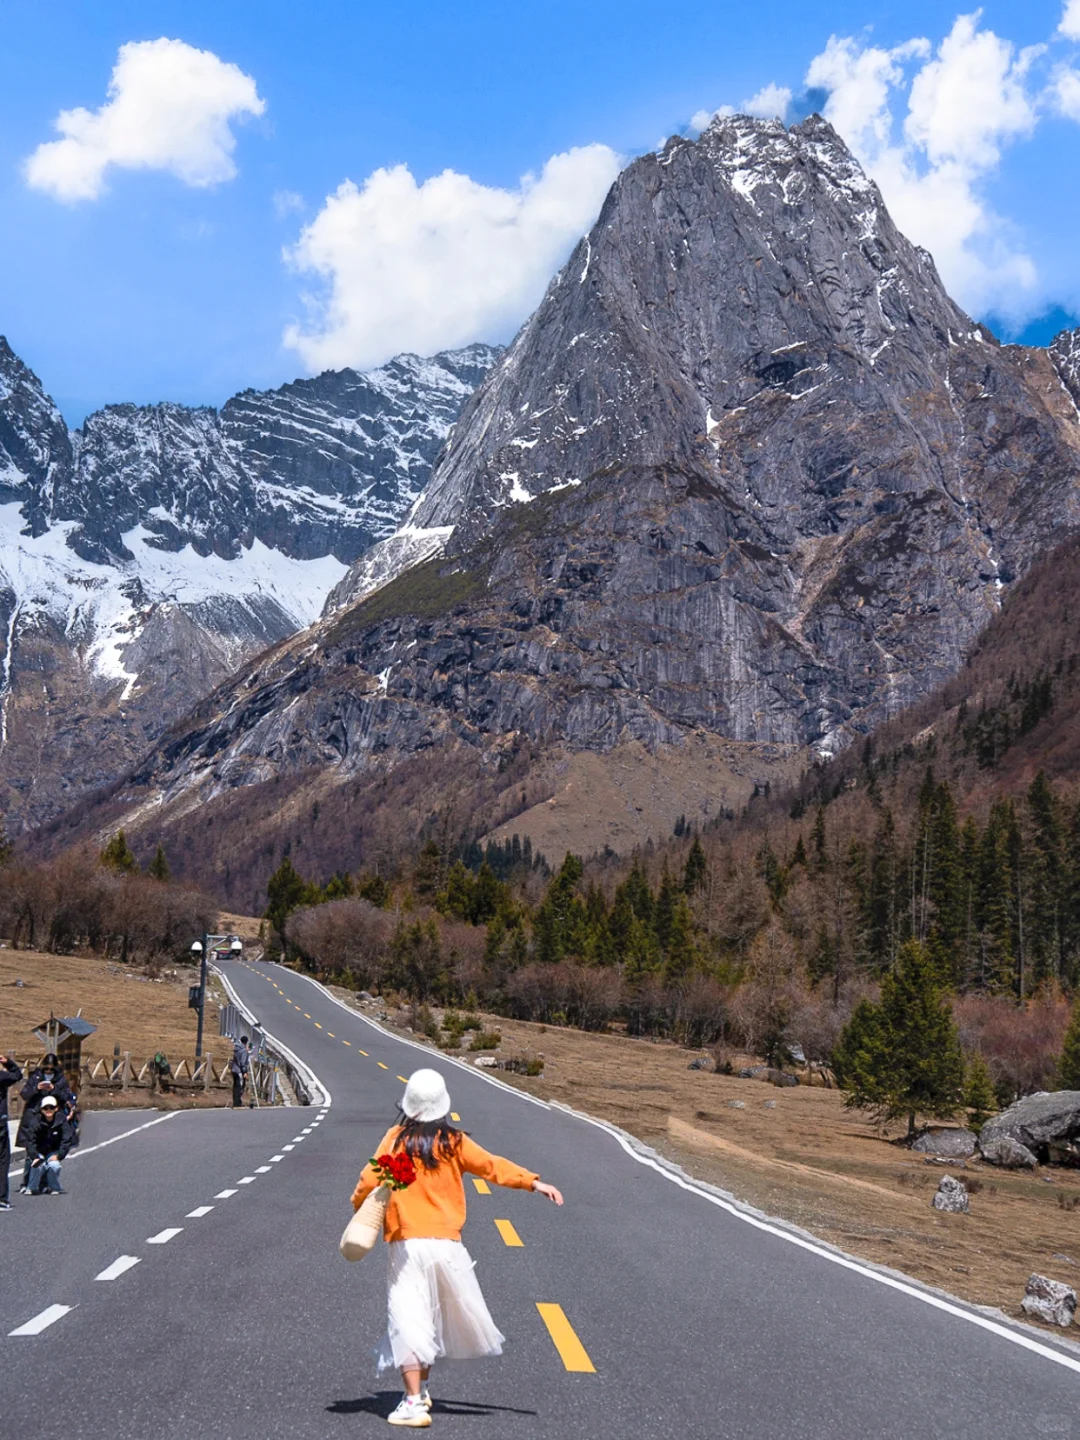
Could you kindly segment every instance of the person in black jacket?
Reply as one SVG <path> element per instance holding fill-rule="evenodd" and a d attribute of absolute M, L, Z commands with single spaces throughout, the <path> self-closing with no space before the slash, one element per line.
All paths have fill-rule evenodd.
<path fill-rule="evenodd" d="M 62 1163 L 72 1146 L 73 1136 L 70 1123 L 54 1096 L 48 1095 L 41 1100 L 37 1116 L 26 1136 L 27 1153 L 31 1164 L 29 1187 L 29 1193 L 34 1195 L 43 1193 L 66 1194 L 60 1182 Z"/>
<path fill-rule="evenodd" d="M 8 1125 L 8 1090 L 22 1078 L 22 1069 L 7 1055 L 0 1052 L 0 1211 L 6 1211 L 11 1209 L 8 1197 L 8 1170 L 10 1159 L 10 1139 Z"/>
<path fill-rule="evenodd" d="M 248 1081 L 250 1065 L 250 1054 L 247 1035 L 241 1035 L 240 1040 L 234 1044 L 234 1054 L 229 1066 L 232 1078 L 232 1108 L 241 1108 L 244 1089 Z"/>
<path fill-rule="evenodd" d="M 72 1093 L 64 1072 L 60 1066 L 58 1057 L 53 1051 L 43 1057 L 40 1065 L 30 1072 L 20 1092 L 25 1103 L 16 1138 L 16 1145 L 26 1148 L 28 1134 L 38 1116 L 43 1098 L 48 1095 L 54 1096 L 61 1107 L 66 1106 Z M 20 1193 L 28 1193 L 30 1174 L 30 1159 L 27 1153 Z"/>

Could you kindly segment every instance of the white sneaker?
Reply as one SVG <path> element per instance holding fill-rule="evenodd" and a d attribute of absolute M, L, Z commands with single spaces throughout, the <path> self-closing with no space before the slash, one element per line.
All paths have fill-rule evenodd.
<path fill-rule="evenodd" d="M 433 1404 L 428 1382 L 422 1382 L 420 1392 L 420 1398 L 425 1407 L 429 1412 L 432 1408 Z"/>
<path fill-rule="evenodd" d="M 431 1426 L 431 1417 L 421 1396 L 404 1395 L 396 1408 L 387 1419 L 390 1425 L 414 1428 L 425 1428 Z"/>

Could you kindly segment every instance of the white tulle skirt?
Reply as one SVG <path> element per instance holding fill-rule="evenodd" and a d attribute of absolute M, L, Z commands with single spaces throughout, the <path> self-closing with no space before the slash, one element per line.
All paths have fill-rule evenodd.
<path fill-rule="evenodd" d="M 494 1324 L 474 1272 L 474 1263 L 461 1241 L 442 1239 L 411 1239 L 388 1242 L 388 1327 L 377 1353 L 377 1370 L 429 1367 L 437 1358 L 472 1359 L 501 1354 L 505 1338 Z"/>

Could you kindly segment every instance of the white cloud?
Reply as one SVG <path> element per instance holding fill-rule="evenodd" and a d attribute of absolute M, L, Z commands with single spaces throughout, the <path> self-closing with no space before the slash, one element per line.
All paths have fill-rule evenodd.
<path fill-rule="evenodd" d="M 978 25 L 978 14 L 959 17 L 935 53 L 923 38 L 888 51 L 833 36 L 807 70 L 806 85 L 828 91 L 824 112 L 879 185 L 899 229 L 933 253 L 947 286 L 967 308 L 1020 316 L 1032 309 L 1036 272 L 1009 225 L 988 206 L 980 186 L 998 166 L 1005 143 L 1031 133 L 1039 117 L 1029 74 L 1043 47 L 1021 50 Z M 907 100 L 902 126 L 893 112 L 896 94 Z M 919 64 L 908 86 L 910 62 Z"/>
<path fill-rule="evenodd" d="M 764 87 L 752 97 L 744 101 L 742 107 L 743 112 L 754 117 L 765 119 L 778 118 L 782 120 L 786 118 L 794 95 L 790 88 L 771 83 Z"/>
<path fill-rule="evenodd" d="M 347 180 L 331 195 L 286 257 L 300 271 L 320 276 L 328 288 L 316 303 L 311 327 L 290 326 L 284 337 L 311 369 L 375 366 L 401 350 L 426 354 L 476 340 L 504 338 L 533 309 L 570 246 L 589 227 L 620 167 L 619 157 L 605 145 L 594 144 L 551 157 L 538 177 L 527 175 L 514 191 L 486 186 L 450 170 L 419 184 L 405 165 L 375 171 L 360 187 Z"/>
<path fill-rule="evenodd" d="M 1049 98 L 1054 108 L 1062 115 L 1073 120 L 1080 121 L 1080 74 L 1075 69 L 1062 65 L 1055 71 L 1049 93 Z"/>
<path fill-rule="evenodd" d="M 764 119 L 778 118 L 785 120 L 793 99 L 793 93 L 790 88 L 773 83 L 768 83 L 752 97 L 743 100 L 741 106 L 723 105 L 713 110 L 700 109 L 692 115 L 688 123 L 688 130 L 698 133 L 703 132 L 714 119 L 727 117 L 741 113 Z"/>
<path fill-rule="evenodd" d="M 302 212 L 305 208 L 305 202 L 303 196 L 297 192 L 283 189 L 274 191 L 272 198 L 275 214 L 279 218 L 284 218 L 290 214 Z"/>
<path fill-rule="evenodd" d="M 266 110 L 253 79 L 235 65 L 178 40 L 163 38 L 152 41 L 127 43 L 121 47 L 109 82 L 106 104 L 92 112 L 82 107 L 61 112 L 54 125 L 63 138 L 40 145 L 24 164 L 27 183 L 67 203 L 95 198 L 103 192 L 108 168 L 165 170 L 193 187 L 207 187 L 235 177 L 235 139 L 230 122 Z"/>
<path fill-rule="evenodd" d="M 1066 0 L 1062 17 L 1058 29 L 1059 33 L 1069 39 L 1080 40 L 1080 0 Z"/>

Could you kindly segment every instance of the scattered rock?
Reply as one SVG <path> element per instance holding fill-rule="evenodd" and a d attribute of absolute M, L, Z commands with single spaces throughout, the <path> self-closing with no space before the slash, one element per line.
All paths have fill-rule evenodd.
<path fill-rule="evenodd" d="M 1080 1158 L 1080 1090 L 1040 1093 L 1022 1098 L 1000 1114 L 987 1121 L 979 1134 L 979 1147 L 984 1157 L 998 1164 L 1010 1164 L 1007 1160 L 995 1159 L 995 1155 L 1001 1153 L 999 1142 L 1010 1139 L 1031 1157 L 1030 1162 L 1017 1161 L 1031 1168 L 1034 1164 L 1059 1161 L 1071 1157 Z"/>
<path fill-rule="evenodd" d="M 1032 1274 L 1028 1280 L 1022 1306 L 1026 1313 L 1044 1321 L 1065 1328 L 1071 1326 L 1077 1307 L 1077 1293 L 1070 1286 L 1038 1274 Z"/>
<path fill-rule="evenodd" d="M 976 1139 L 970 1130 L 957 1128 L 944 1128 L 923 1131 L 910 1146 L 913 1151 L 928 1155 L 960 1159 L 965 1159 L 974 1154 L 976 1147 Z"/>
<path fill-rule="evenodd" d="M 932 1200 L 932 1207 L 940 1211 L 955 1213 L 969 1213 L 969 1198 L 967 1190 L 963 1182 L 949 1175 L 944 1175 Z"/>
<path fill-rule="evenodd" d="M 1011 1169 L 1035 1169 L 1038 1163 L 1036 1157 L 1027 1147 L 1008 1135 L 1000 1135 L 986 1142 L 980 1134 L 979 1146 L 983 1159 L 992 1164 Z"/>
<path fill-rule="evenodd" d="M 776 1100 L 767 1100 L 763 1103 L 765 1108 L 771 1109 L 776 1108 L 777 1104 Z"/>
<path fill-rule="evenodd" d="M 760 1066 L 745 1067 L 738 1072 L 738 1078 L 761 1080 L 781 1087 L 798 1086 L 798 1077 L 773 1067 L 758 1065 Z"/>
<path fill-rule="evenodd" d="M 370 993 L 363 989 L 359 994 L 358 998 L 362 1001 L 369 1002 L 373 1001 L 374 997 Z"/>
<path fill-rule="evenodd" d="M 1054 1253 L 1051 1257 L 1057 1261 L 1070 1264 L 1075 1266 L 1078 1262 L 1071 1257 L 1063 1253 Z"/>
<path fill-rule="evenodd" d="M 754 1066 L 752 1067 L 744 1067 L 738 1071 L 738 1078 L 753 1079 L 760 1079 L 767 1078 L 768 1074 L 768 1066 Z"/>
<path fill-rule="evenodd" d="M 700 1071 L 709 1069 L 711 1064 L 709 1057 L 696 1057 L 689 1065 L 688 1069 L 692 1071 Z"/>
<path fill-rule="evenodd" d="M 481 1068 L 496 1068 L 498 1062 L 494 1056 L 480 1056 L 473 1060 L 474 1066 Z"/>
<path fill-rule="evenodd" d="M 727 1103 L 730 1108 L 735 1108 L 742 1109 L 746 1108 L 745 1102 L 738 1100 L 729 1100 Z"/>

